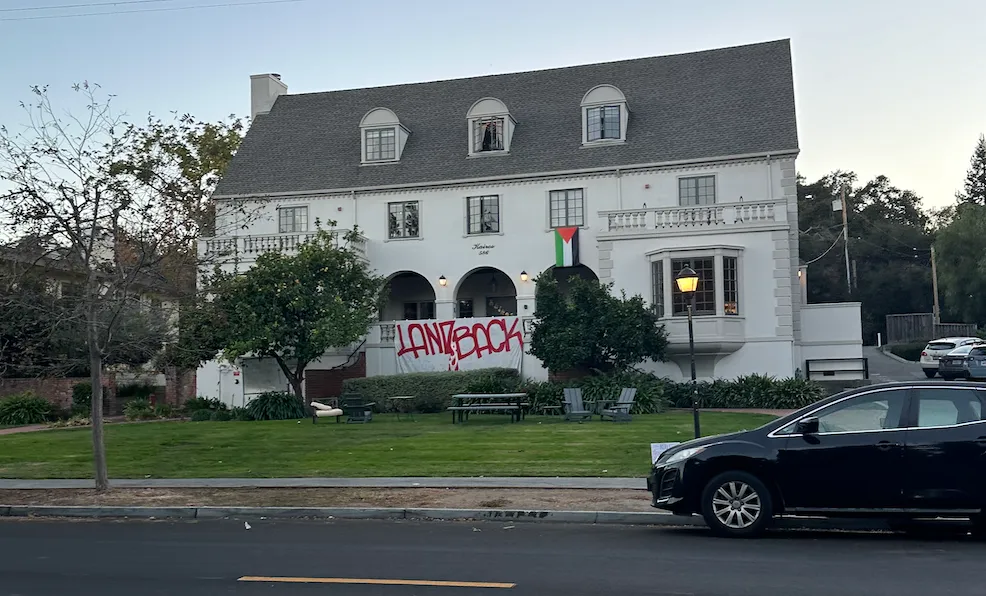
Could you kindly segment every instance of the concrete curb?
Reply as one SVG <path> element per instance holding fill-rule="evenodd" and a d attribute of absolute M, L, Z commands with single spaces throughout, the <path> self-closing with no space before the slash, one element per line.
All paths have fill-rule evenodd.
<path fill-rule="evenodd" d="M 706 527 L 700 516 L 678 516 L 663 512 L 564 511 L 426 508 L 315 508 L 293 507 L 177 507 L 69 506 L 12 506 L 0 505 L 0 517 L 15 518 L 175 519 L 203 520 L 238 519 L 349 519 L 514 522 L 534 522 L 682 527 Z M 775 520 L 774 527 L 781 529 L 867 531 L 887 531 L 889 527 L 885 521 L 844 519 L 834 522 L 821 518 L 782 517 Z"/>
<path fill-rule="evenodd" d="M 888 349 L 882 347 L 877 349 L 883 354 L 891 359 L 904 364 L 914 365 L 915 364 L 920 364 L 920 363 L 907 360 L 900 357 L 893 353 Z"/>
<path fill-rule="evenodd" d="M 646 490 L 646 479 L 642 477 L 633 478 L 565 477 L 451 477 L 442 478 L 407 477 L 403 478 L 279 478 L 153 479 L 110 479 L 111 488 L 163 488 L 172 489 L 225 488 L 470 488 L 521 489 L 581 489 Z M 40 489 L 44 490 L 67 489 L 94 489 L 94 481 L 90 479 L 0 479 L 0 489 Z"/>

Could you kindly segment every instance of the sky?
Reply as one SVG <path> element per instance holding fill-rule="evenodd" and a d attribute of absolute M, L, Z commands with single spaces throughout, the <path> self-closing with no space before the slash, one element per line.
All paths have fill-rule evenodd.
<path fill-rule="evenodd" d="M 792 40 L 800 145 L 798 171 L 811 181 L 838 169 L 855 171 L 863 182 L 883 173 L 898 187 L 915 190 L 930 208 L 949 204 L 960 187 L 978 137 L 986 131 L 986 0 L 756 0 L 694 0 L 687 2 L 660 0 L 503 0 L 487 3 L 444 0 L 137 0 L 0 0 L 0 123 L 14 129 L 27 121 L 18 102 L 31 100 L 31 85 L 48 85 L 58 106 L 79 113 L 84 107 L 69 87 L 86 79 L 112 95 L 117 109 L 134 118 L 148 114 L 189 113 L 203 120 L 217 120 L 231 114 L 249 116 L 249 75 L 279 72 L 292 93 L 325 91 L 521 71 L 687 52 L 787 38 Z M 102 12 L 97 16 L 69 16 Z"/>

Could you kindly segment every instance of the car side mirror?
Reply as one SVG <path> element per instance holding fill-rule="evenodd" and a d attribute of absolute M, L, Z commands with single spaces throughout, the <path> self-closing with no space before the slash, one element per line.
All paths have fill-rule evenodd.
<path fill-rule="evenodd" d="M 796 431 L 800 434 L 807 435 L 819 433 L 819 420 L 815 417 L 808 417 L 799 421 L 796 426 Z"/>

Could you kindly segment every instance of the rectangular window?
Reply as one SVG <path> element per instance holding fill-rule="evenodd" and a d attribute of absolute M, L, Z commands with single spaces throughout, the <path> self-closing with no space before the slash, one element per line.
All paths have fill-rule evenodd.
<path fill-rule="evenodd" d="M 371 161 L 392 160 L 396 159 L 396 132 L 394 128 L 386 128 L 366 131 L 366 161 Z"/>
<path fill-rule="evenodd" d="M 584 212 L 583 189 L 571 189 L 567 190 L 552 191 L 549 193 L 550 211 L 550 226 L 553 228 L 584 225 Z"/>
<path fill-rule="evenodd" d="M 474 316 L 473 301 L 471 300 L 459 300 L 458 305 L 458 318 L 471 318 Z"/>
<path fill-rule="evenodd" d="M 663 317 L 665 313 L 664 306 L 664 286 L 663 261 L 652 262 L 652 286 L 653 290 L 652 307 L 658 317 Z"/>
<path fill-rule="evenodd" d="M 714 278 L 714 257 L 708 257 L 685 259 L 673 259 L 671 262 L 673 279 L 684 267 L 690 267 L 695 271 L 699 278 L 698 286 L 695 293 L 695 305 L 693 314 L 699 316 L 716 314 Z M 686 315 L 689 300 L 678 288 L 676 283 L 672 287 L 673 316 L 679 316 Z"/>
<path fill-rule="evenodd" d="M 390 239 L 409 238 L 419 238 L 419 201 L 406 201 L 404 202 L 396 202 L 388 204 L 389 229 L 388 235 Z"/>
<path fill-rule="evenodd" d="M 492 117 L 490 118 L 480 118 L 473 121 L 473 152 L 477 152 L 499 151 L 504 149 L 504 118 L 500 117 Z"/>
<path fill-rule="evenodd" d="M 287 207 L 278 209 L 278 227 L 279 233 L 295 233 L 308 231 L 308 207 Z"/>
<path fill-rule="evenodd" d="M 468 222 L 468 234 L 480 234 L 499 233 L 500 227 L 499 196 L 495 195 L 486 196 L 468 197 L 467 200 Z"/>
<path fill-rule="evenodd" d="M 679 206 L 690 206 L 713 205 L 716 201 L 715 176 L 704 176 L 684 178 L 679 178 Z"/>
<path fill-rule="evenodd" d="M 587 137 L 588 141 L 593 141 L 605 139 L 621 139 L 620 106 L 604 106 L 602 107 L 587 108 Z"/>
<path fill-rule="evenodd" d="M 738 315 L 738 257 L 723 256 L 724 312 L 727 315 Z"/>
<path fill-rule="evenodd" d="M 435 318 L 435 302 L 408 302 L 404 304 L 404 320 L 430 320 Z"/>

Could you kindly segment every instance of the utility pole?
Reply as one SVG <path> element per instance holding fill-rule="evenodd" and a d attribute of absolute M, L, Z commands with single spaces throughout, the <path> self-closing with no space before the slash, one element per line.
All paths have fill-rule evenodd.
<path fill-rule="evenodd" d="M 847 207 L 845 189 L 845 185 L 843 185 L 841 191 L 842 214 L 843 226 L 845 263 L 846 267 L 847 285 L 850 295 L 852 294 L 852 286 L 850 268 L 850 261 L 848 247 L 848 230 Z"/>
<path fill-rule="evenodd" d="M 941 325 L 939 298 L 938 283 L 936 263 L 936 254 L 934 245 L 931 245 L 931 252 L 932 281 L 933 285 L 933 319 L 935 325 Z"/>

